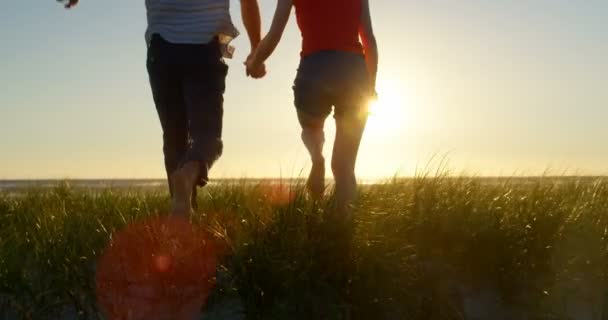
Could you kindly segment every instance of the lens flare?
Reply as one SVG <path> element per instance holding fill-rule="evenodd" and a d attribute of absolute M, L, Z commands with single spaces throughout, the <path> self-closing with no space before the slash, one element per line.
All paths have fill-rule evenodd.
<path fill-rule="evenodd" d="M 131 224 L 114 234 L 110 243 L 98 260 L 96 278 L 96 287 L 98 302 L 102 311 L 108 319 L 193 319 L 204 305 L 214 283 L 218 253 L 215 244 L 203 230 L 192 225 L 186 220 L 178 218 L 159 217 Z"/>

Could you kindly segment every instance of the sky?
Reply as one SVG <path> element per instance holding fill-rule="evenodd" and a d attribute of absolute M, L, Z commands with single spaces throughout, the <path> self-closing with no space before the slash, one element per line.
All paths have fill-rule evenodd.
<path fill-rule="evenodd" d="M 379 85 L 380 102 L 374 107 L 360 150 L 357 172 L 362 178 L 379 178 L 397 175 L 410 176 L 445 157 L 452 172 L 487 176 L 553 174 L 608 174 L 608 30 L 608 2 L 604 0 L 513 0 L 505 1 L 471 0 L 448 1 L 370 0 L 374 27 L 380 50 Z M 151 95 L 145 65 L 145 0 L 82 0 L 78 7 L 68 12 L 53 0 L 4 1 L 0 15 L 0 179 L 85 178 L 164 178 L 161 131 Z M 234 59 L 227 61 L 230 66 L 225 97 L 224 154 L 211 173 L 214 178 L 304 177 L 308 166 L 306 150 L 301 145 L 291 88 L 297 67 L 301 39 L 293 17 L 278 49 L 267 63 L 268 75 L 264 80 L 247 79 L 242 63 L 249 52 L 248 42 L 239 14 L 239 1 L 231 1 L 233 19 L 242 34 L 231 43 L 237 48 Z M 277 0 L 262 0 L 263 30 L 267 31 Z M 329 159 L 334 126 L 328 118 L 326 154 Z"/>

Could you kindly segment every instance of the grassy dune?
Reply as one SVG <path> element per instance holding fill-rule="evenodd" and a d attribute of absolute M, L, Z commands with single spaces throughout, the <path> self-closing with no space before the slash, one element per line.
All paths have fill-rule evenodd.
<path fill-rule="evenodd" d="M 606 272 L 608 265 L 608 180 L 589 178 L 552 179 L 546 178 L 488 180 L 475 178 L 419 177 L 362 187 L 353 228 L 352 255 L 346 256 L 348 226 L 339 227 L 331 213 L 331 197 L 324 203 L 314 203 L 307 200 L 300 186 L 281 188 L 243 183 L 212 186 L 200 193 L 200 211 L 192 219 L 225 240 L 230 250 L 220 267 L 230 280 L 220 284 L 210 300 L 210 306 L 226 297 L 239 297 L 248 319 L 343 319 L 348 312 L 354 319 L 470 319 L 494 312 L 507 319 L 567 319 L 586 311 L 601 320 L 608 291 Z M 147 190 L 124 189 L 84 190 L 64 185 L 53 189 L 33 190 L 20 194 L 0 195 L 0 318 L 60 318 L 67 308 L 87 319 L 97 319 L 94 290 L 95 261 L 114 232 L 137 220 L 168 212 L 168 195 L 163 189 Z"/>

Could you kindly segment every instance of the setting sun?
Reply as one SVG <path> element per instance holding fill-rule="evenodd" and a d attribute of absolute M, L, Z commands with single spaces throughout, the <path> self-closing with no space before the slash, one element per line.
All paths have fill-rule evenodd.
<path fill-rule="evenodd" d="M 370 102 L 369 109 L 369 117 L 366 132 L 372 135 L 390 135 L 395 133 L 405 126 L 410 121 L 406 111 L 406 90 L 397 86 L 395 82 L 391 82 L 379 80 L 377 85 L 378 99 Z"/>

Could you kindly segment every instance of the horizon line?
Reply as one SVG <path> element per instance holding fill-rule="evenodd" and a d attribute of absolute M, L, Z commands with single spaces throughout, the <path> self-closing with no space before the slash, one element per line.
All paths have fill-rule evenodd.
<path fill-rule="evenodd" d="M 456 174 L 448 174 L 444 175 L 440 174 L 438 175 L 418 175 L 375 177 L 371 178 L 363 177 L 358 178 L 358 180 L 381 180 L 404 179 L 409 179 L 421 177 L 425 177 L 470 178 L 520 178 L 608 178 L 608 174 L 586 174 L 576 175 L 572 174 L 564 175 L 546 175 L 542 174 L 520 175 L 478 175 Z M 166 181 L 168 178 L 125 178 L 118 177 L 114 178 L 0 178 L 0 182 L 34 182 L 38 181 L 42 182 L 47 181 L 68 182 L 73 181 L 77 182 L 82 181 Z M 293 177 L 289 178 L 281 177 L 222 177 L 210 179 L 211 181 L 232 180 L 302 180 L 306 180 L 306 177 Z M 327 177 L 326 180 L 332 180 L 332 177 Z"/>

